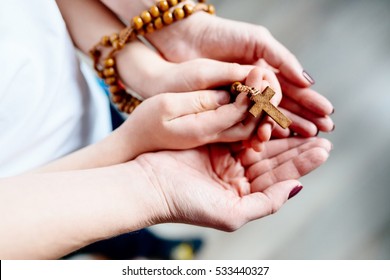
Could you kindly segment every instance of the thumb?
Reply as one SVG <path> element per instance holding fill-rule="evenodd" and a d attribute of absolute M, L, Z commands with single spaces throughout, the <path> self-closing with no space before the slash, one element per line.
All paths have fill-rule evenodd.
<path fill-rule="evenodd" d="M 185 82 L 178 91 L 189 91 L 200 90 L 219 87 L 229 85 L 237 81 L 244 81 L 250 71 L 255 66 L 247 65 L 242 65 L 235 63 L 231 63 L 208 59 L 201 58 L 181 63 L 176 67 L 175 81 L 180 84 L 180 80 Z"/>
<path fill-rule="evenodd" d="M 220 90 L 199 90 L 201 91 L 196 91 L 180 93 L 172 93 L 160 94 L 165 99 L 160 102 L 160 106 L 167 107 L 164 111 L 168 113 L 168 119 L 170 120 L 178 118 L 185 116 L 199 113 L 216 109 L 223 105 L 230 103 L 230 96 L 228 92 Z"/>

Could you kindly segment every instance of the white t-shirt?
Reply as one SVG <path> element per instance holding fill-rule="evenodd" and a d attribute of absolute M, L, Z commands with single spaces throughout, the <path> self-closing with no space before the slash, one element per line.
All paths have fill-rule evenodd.
<path fill-rule="evenodd" d="M 88 84 L 81 71 L 79 61 L 63 20 L 55 1 L 51 0 L 36 0 L 32 1 L 14 0 L 0 1 L 0 177 L 15 175 L 42 165 L 99 140 L 108 134 L 111 129 L 109 112 L 108 99 L 96 84 L 91 72 L 85 77 L 92 81 Z"/>

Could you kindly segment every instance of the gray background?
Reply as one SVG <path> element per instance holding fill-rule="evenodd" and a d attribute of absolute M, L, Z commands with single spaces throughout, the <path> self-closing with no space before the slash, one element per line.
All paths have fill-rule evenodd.
<path fill-rule="evenodd" d="M 334 148 L 327 163 L 301 180 L 305 187 L 300 194 L 290 201 L 275 215 L 250 223 L 234 233 L 225 233 L 213 230 L 181 225 L 161 225 L 153 228 L 164 236 L 183 236 L 202 235 L 206 241 L 206 245 L 198 257 L 202 259 L 390 259 L 390 156 L 390 109 L 390 0 L 363 1 L 309 0 L 289 1 L 285 0 L 261 1 L 213 0 L 219 16 L 263 25 L 269 29 L 273 35 L 293 52 L 316 81 L 314 88 L 331 100 L 336 110 L 333 116 L 337 129 L 331 134 L 320 135 L 333 141 Z"/>

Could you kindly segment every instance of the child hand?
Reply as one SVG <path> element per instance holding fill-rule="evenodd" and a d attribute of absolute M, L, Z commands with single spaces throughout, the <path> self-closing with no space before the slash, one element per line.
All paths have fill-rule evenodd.
<path fill-rule="evenodd" d="M 228 92 L 219 90 L 204 90 L 184 93 L 166 93 L 155 96 L 146 100 L 131 114 L 127 120 L 115 133 L 120 135 L 119 140 L 123 151 L 128 150 L 130 144 L 132 152 L 128 160 L 146 152 L 167 149 L 188 149 L 209 143 L 222 142 L 233 142 L 250 139 L 254 146 L 258 143 L 269 140 L 274 122 L 268 117 L 261 121 L 250 116 L 247 112 L 250 101 L 245 92 L 238 95 L 234 102 L 230 103 L 230 96 Z M 276 92 L 275 97 L 270 101 L 275 105 L 279 104 L 281 97 L 280 87 L 273 72 L 268 70 L 256 67 L 250 72 L 245 83 L 263 89 L 267 86 L 271 86 Z"/>

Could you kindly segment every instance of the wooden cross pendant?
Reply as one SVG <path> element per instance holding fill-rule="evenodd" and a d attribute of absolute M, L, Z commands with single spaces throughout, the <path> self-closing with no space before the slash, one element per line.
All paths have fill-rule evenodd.
<path fill-rule="evenodd" d="M 275 92 L 268 86 L 263 92 L 253 87 L 249 87 L 241 84 L 242 83 L 237 82 L 232 85 L 231 89 L 232 93 L 236 94 L 242 92 L 247 92 L 249 97 L 251 101 L 256 103 L 250 108 L 249 112 L 255 117 L 259 117 L 263 111 L 269 115 L 275 122 L 283 128 L 286 128 L 293 122 L 288 118 L 273 105 L 270 101 L 273 96 L 274 96 Z"/>

